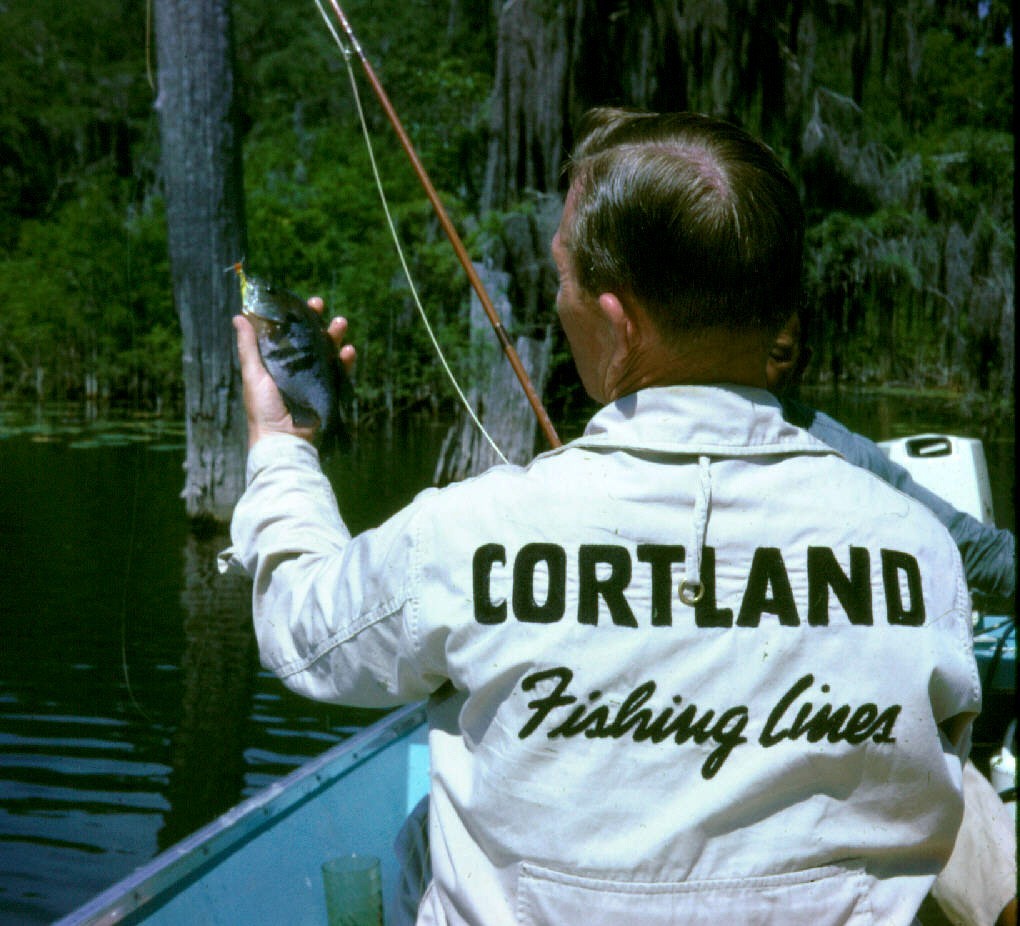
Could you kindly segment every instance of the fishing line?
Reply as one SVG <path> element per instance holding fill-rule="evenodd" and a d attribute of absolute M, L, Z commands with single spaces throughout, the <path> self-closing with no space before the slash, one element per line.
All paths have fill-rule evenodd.
<path fill-rule="evenodd" d="M 135 447 L 136 456 L 130 522 L 128 534 L 128 548 L 126 558 L 120 614 L 120 637 L 122 670 L 127 692 L 132 704 L 142 717 L 150 724 L 156 723 L 141 706 L 134 693 L 128 666 L 126 632 L 129 583 L 131 574 L 137 517 L 140 465 Z"/>
<path fill-rule="evenodd" d="M 409 286 L 413 301 L 438 358 L 458 398 L 471 420 L 496 454 L 503 463 L 509 462 L 478 417 L 458 382 L 450 366 L 428 319 L 409 268 L 389 206 L 378 168 L 355 74 L 350 60 L 352 53 L 335 30 L 320 1 L 314 1 L 329 31 L 342 54 L 351 85 L 356 108 L 374 179 L 380 198 L 390 234 L 395 246 L 403 272 Z"/>
<path fill-rule="evenodd" d="M 151 55 L 152 17 L 152 9 L 154 0 L 147 0 L 146 5 L 145 44 L 145 53 L 146 73 L 150 89 L 155 93 L 156 89 L 153 74 Z"/>

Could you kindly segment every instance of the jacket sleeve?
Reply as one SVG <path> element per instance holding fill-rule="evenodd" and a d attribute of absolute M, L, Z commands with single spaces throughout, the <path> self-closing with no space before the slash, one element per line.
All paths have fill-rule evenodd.
<path fill-rule="evenodd" d="M 961 554 L 968 584 L 977 607 L 1001 613 L 1015 613 L 1016 559 L 1015 536 L 1012 532 L 986 525 L 970 515 L 960 511 L 933 492 L 917 483 L 905 468 L 893 462 L 874 442 L 849 430 L 827 415 L 815 411 L 808 428 L 811 434 L 836 449 L 851 463 L 872 472 L 901 491 L 924 504 L 950 532 Z"/>
<path fill-rule="evenodd" d="M 416 541 L 416 507 L 412 504 L 378 528 L 352 538 L 339 513 L 331 486 L 319 467 L 316 449 L 302 439 L 283 435 L 262 439 L 249 454 L 246 491 L 235 509 L 231 527 L 233 547 L 228 556 L 253 578 L 253 619 L 262 663 L 296 692 L 317 699 L 358 706 L 385 707 L 426 697 L 444 682 L 442 675 L 426 669 L 416 637 L 421 566 Z M 433 654 L 436 664 L 442 663 L 442 651 Z"/>

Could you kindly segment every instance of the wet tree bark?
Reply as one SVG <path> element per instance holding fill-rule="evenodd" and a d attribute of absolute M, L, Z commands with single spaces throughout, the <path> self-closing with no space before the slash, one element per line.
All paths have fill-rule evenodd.
<path fill-rule="evenodd" d="M 236 282 L 223 269 L 244 256 L 245 242 L 240 140 L 234 117 L 233 60 L 229 0 L 155 0 L 155 18 L 159 75 L 158 111 L 160 119 L 163 171 L 174 295 L 182 328 L 187 444 L 183 495 L 189 517 L 196 523 L 226 521 L 244 486 L 245 426 L 238 367 L 230 319 L 240 308 Z"/>
<path fill-rule="evenodd" d="M 491 333 L 491 326 L 477 297 L 472 292 L 470 318 L 472 353 L 475 363 L 467 397 L 492 444 L 465 413 L 461 422 L 449 429 L 440 453 L 434 480 L 438 484 L 460 479 L 482 471 L 502 461 L 493 444 L 509 461 L 520 463 L 530 459 L 534 451 L 536 422 L 532 411 L 509 364 L 503 356 Z M 552 340 L 548 330 L 542 338 L 523 336 L 516 337 L 514 346 L 533 383 L 544 383 L 548 375 Z M 512 307 L 507 294 L 511 279 L 510 274 L 477 264 L 476 268 L 505 328 L 510 332 L 515 327 Z"/>
<path fill-rule="evenodd" d="M 495 287 L 490 291 L 536 391 L 541 395 L 549 372 L 555 325 L 556 271 L 549 255 L 549 244 L 557 226 L 561 207 L 557 192 L 569 119 L 566 105 L 569 98 L 570 37 L 576 12 L 584 5 L 518 1 L 505 3 L 499 13 L 496 69 L 482 209 L 504 213 L 501 230 L 488 244 L 484 280 Z M 489 359 L 475 366 L 468 396 L 479 418 L 511 463 L 525 463 L 534 454 L 538 427 L 530 406 L 502 356 L 494 357 L 485 345 L 495 342 L 487 321 L 472 297 L 471 340 L 476 354 Z M 478 473 L 499 459 L 463 412 L 448 434 L 436 470 L 437 483 Z"/>

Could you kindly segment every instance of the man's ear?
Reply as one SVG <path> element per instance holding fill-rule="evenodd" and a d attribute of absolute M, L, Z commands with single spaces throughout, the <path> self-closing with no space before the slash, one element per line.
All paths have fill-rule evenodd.
<path fill-rule="evenodd" d="M 603 292 L 598 299 L 598 305 L 605 321 L 613 337 L 614 347 L 618 350 L 622 347 L 626 353 L 634 345 L 638 330 L 632 307 L 613 292 Z"/>

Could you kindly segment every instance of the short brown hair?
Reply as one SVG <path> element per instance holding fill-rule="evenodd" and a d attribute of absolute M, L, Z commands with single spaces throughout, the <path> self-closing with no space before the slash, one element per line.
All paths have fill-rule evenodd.
<path fill-rule="evenodd" d="M 804 217 L 795 186 L 771 149 L 740 128 L 723 121 L 694 113 L 664 114 L 602 108 L 587 113 L 568 170 L 575 189 L 574 214 L 564 242 L 581 287 L 591 294 L 622 290 L 634 296 L 645 307 L 664 336 L 671 339 L 701 328 L 760 329 L 772 336 L 799 306 L 803 252 Z"/>

